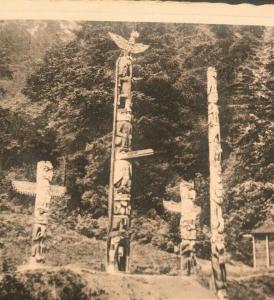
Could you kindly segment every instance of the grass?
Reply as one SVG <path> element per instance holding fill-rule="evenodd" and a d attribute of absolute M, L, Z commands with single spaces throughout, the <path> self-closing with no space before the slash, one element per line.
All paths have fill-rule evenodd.
<path fill-rule="evenodd" d="M 65 300 L 80 299 L 109 299 L 110 295 L 116 295 L 118 299 L 123 299 L 124 294 L 134 299 L 157 299 L 155 295 L 159 295 L 160 286 L 148 279 L 147 275 L 174 275 L 173 279 L 163 276 L 163 284 L 175 284 L 180 277 L 175 275 L 180 275 L 180 260 L 179 256 L 162 251 L 149 244 L 141 245 L 136 242 L 131 242 L 130 273 L 140 275 L 136 278 L 128 279 L 109 278 L 108 274 L 91 276 L 90 270 L 104 271 L 104 264 L 106 256 L 106 242 L 87 237 L 61 224 L 51 223 L 49 227 L 48 252 L 46 257 L 47 265 L 56 269 L 23 273 L 15 272 L 17 266 L 27 263 L 30 255 L 32 219 L 30 210 L 22 209 L 10 210 L 8 204 L 5 210 L 0 213 L 0 235 L 2 240 L 0 246 L 2 251 L 1 259 L 2 271 L 5 271 L 0 280 L 0 300 L 8 300 L 61 299 Z M 274 275 L 270 272 L 256 270 L 239 262 L 231 261 L 227 264 L 228 278 L 228 290 L 231 300 L 265 300 L 274 298 Z M 201 267 L 201 272 L 196 280 L 207 289 L 210 285 L 211 269 L 210 261 L 204 260 L 199 260 Z M 140 294 L 136 289 L 144 289 L 144 294 Z M 119 288 L 111 286 L 117 281 Z M 104 285 L 99 282 L 103 277 Z"/>

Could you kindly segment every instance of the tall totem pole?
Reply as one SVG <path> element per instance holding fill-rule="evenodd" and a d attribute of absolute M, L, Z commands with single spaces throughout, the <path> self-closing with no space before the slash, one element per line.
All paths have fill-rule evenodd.
<path fill-rule="evenodd" d="M 221 154 L 222 152 L 220 140 L 220 127 L 218 107 L 217 102 L 218 102 L 217 83 L 217 74 L 215 68 L 209 66 L 207 73 L 208 87 L 207 85 L 208 99 L 208 128 L 209 150 L 210 181 L 210 207 L 211 229 L 211 241 L 212 263 L 213 279 L 215 288 L 219 299 L 227 299 L 226 282 L 225 256 L 224 235 L 224 220 L 222 214 L 223 192 L 223 188 L 221 176 L 222 175 L 221 166 Z"/>
<path fill-rule="evenodd" d="M 129 266 L 130 244 L 130 236 L 129 231 L 130 225 L 131 203 L 131 189 L 132 167 L 131 159 L 139 157 L 153 154 L 153 150 L 149 149 L 137 151 L 132 151 L 132 121 L 133 117 L 132 112 L 132 94 L 131 87 L 133 78 L 132 73 L 132 54 L 140 53 L 146 50 L 148 46 L 134 42 L 139 35 L 137 31 L 132 31 L 129 41 L 115 34 L 109 33 L 110 37 L 122 51 L 122 52 L 116 63 L 116 76 L 115 81 L 114 104 L 113 129 L 111 159 L 109 194 L 109 222 L 107 246 L 107 272 L 128 271 Z"/>

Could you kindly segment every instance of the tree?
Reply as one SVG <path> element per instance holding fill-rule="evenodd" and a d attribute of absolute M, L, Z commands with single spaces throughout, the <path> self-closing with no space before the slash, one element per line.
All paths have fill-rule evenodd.
<path fill-rule="evenodd" d="M 179 177 L 186 180 L 194 179 L 197 172 L 202 174 L 203 182 L 198 201 L 208 212 L 208 192 L 207 188 L 208 172 L 207 109 L 206 72 L 208 66 L 216 66 L 218 73 L 218 89 L 219 95 L 225 191 L 225 209 L 227 224 L 227 235 L 231 250 L 240 249 L 240 236 L 251 227 L 256 226 L 267 218 L 266 208 L 272 203 L 272 188 L 269 184 L 272 170 L 271 155 L 273 148 L 271 100 L 273 96 L 272 80 L 273 68 L 271 61 L 267 56 L 269 44 L 267 30 L 261 27 L 175 24 L 147 24 L 141 23 L 136 25 L 143 43 L 151 45 L 147 51 L 135 57 L 133 75 L 143 79 L 134 83 L 133 106 L 134 116 L 133 149 L 154 148 L 155 156 L 141 159 L 134 163 L 133 196 L 136 215 L 153 217 L 155 213 L 168 222 L 164 215 L 162 200 L 168 197 L 166 190 L 167 185 L 173 186 Z M 47 104 L 40 117 L 44 126 L 43 132 L 51 132 L 56 138 L 50 148 L 57 155 L 66 155 L 68 162 L 68 176 L 69 190 L 72 196 L 71 208 L 80 207 L 83 213 L 88 212 L 95 218 L 106 215 L 110 144 L 112 125 L 112 111 L 115 63 L 120 51 L 108 37 L 108 30 L 126 37 L 130 35 L 132 25 L 127 23 L 96 23 L 83 22 L 81 28 L 71 42 L 52 47 L 46 54 L 43 61 L 28 79 L 23 92 L 31 101 Z M 203 214 L 201 228 L 209 223 L 208 214 Z M 170 225 L 172 229 L 175 223 L 174 219 Z M 260 208 L 256 217 L 256 207 Z M 254 186 L 257 193 L 253 193 Z"/>

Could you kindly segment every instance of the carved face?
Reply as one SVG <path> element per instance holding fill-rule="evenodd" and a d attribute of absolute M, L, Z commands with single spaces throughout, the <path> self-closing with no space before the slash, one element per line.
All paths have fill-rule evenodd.
<path fill-rule="evenodd" d="M 130 122 L 132 118 L 132 116 L 130 112 L 126 111 L 121 109 L 122 110 L 118 110 L 117 115 L 117 121 L 126 121 Z"/>
<path fill-rule="evenodd" d="M 195 195 L 194 182 L 192 182 L 182 181 L 180 184 L 180 191 L 181 199 L 195 199 Z"/>
<path fill-rule="evenodd" d="M 53 174 L 53 167 L 50 161 L 39 161 L 37 164 L 37 181 L 40 180 L 46 180 L 50 182 L 52 180 Z"/>
<path fill-rule="evenodd" d="M 121 180 L 122 180 L 122 185 L 127 183 L 131 178 L 131 163 L 126 160 L 117 160 L 115 161 L 114 176 L 114 184 L 115 184 Z"/>
<path fill-rule="evenodd" d="M 212 77 L 216 78 L 217 74 L 216 69 L 213 67 L 209 67 L 208 70 L 208 77 Z"/>

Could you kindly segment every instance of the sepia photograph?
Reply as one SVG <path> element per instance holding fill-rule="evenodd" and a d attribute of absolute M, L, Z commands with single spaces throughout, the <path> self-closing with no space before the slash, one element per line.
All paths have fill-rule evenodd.
<path fill-rule="evenodd" d="M 274 95 L 274 27 L 237 22 L 233 24 L 209 22 L 175 22 L 147 21 L 77 18 L 69 20 L 65 17 L 12 17 L 0 15 L 0 300 L 180 300 L 219 299 L 242 300 L 274 300 Z"/>

